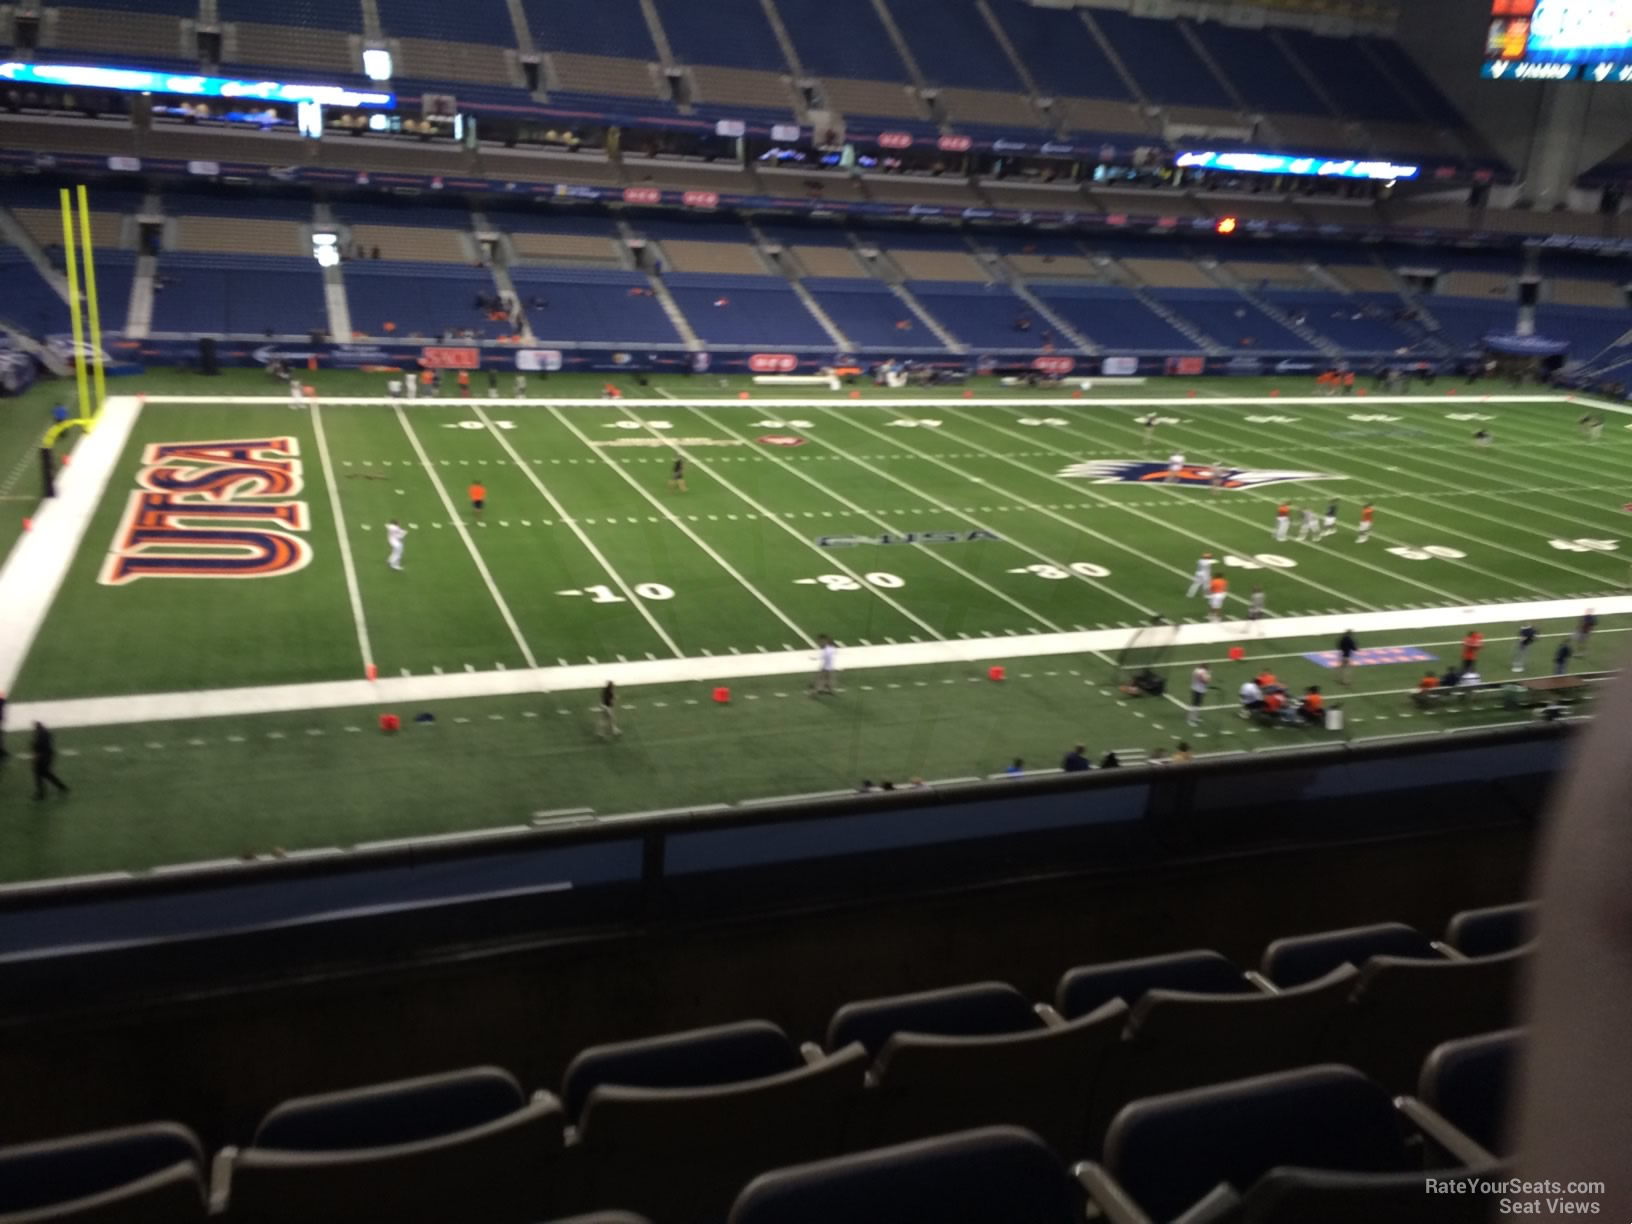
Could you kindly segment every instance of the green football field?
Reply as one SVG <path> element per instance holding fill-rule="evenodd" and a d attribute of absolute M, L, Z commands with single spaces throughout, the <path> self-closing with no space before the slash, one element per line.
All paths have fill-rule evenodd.
<path fill-rule="evenodd" d="M 257 373 L 209 379 L 156 372 L 111 389 L 149 395 L 10 695 L 18 710 L 67 700 L 360 681 L 371 663 L 382 681 L 449 677 L 447 694 L 393 712 L 437 716 L 391 740 L 372 730 L 380 705 L 278 705 L 192 721 L 186 699 L 166 704 L 166 718 L 63 730 L 72 798 L 0 827 L 0 876 L 29 878 L 526 822 L 540 811 L 625 811 L 853 787 L 860 778 L 957 777 L 997 772 L 1014 757 L 1048 768 L 1070 744 L 1149 751 L 1192 738 L 1201 752 L 1315 740 L 1327 732 L 1248 728 L 1223 708 L 1192 729 L 1177 702 L 1124 702 L 1113 689 L 1115 646 L 1152 617 L 1200 622 L 1206 605 L 1186 593 L 1202 552 L 1230 584 L 1223 619 L 1297 688 L 1336 679 L 1304 654 L 1330 649 L 1343 617 L 1374 617 L 1361 645 L 1418 647 L 1430 659 L 1361 669 L 1345 735 L 1396 734 L 1524 716 L 1492 707 L 1418 713 L 1397 693 L 1454 657 L 1461 632 L 1437 609 L 1625 596 L 1632 479 L 1632 417 L 1610 412 L 1599 440 L 1580 428 L 1581 404 L 1486 402 L 1476 389 L 1441 383 L 1403 403 L 1356 396 L 1303 404 L 1310 380 L 1168 380 L 1085 392 L 1006 392 L 991 381 L 962 392 L 768 390 L 712 378 L 619 379 L 623 400 L 565 406 L 556 399 L 595 396 L 601 379 L 556 377 L 522 401 L 343 402 L 383 393 L 383 375 L 316 373 L 317 402 L 293 405 Z M 286 491 L 240 486 L 226 527 L 266 533 L 268 506 L 280 507 L 286 551 L 254 578 L 211 571 L 234 552 L 200 537 L 134 547 L 132 498 L 167 463 L 184 481 L 212 464 L 279 467 Z M 596 739 L 587 685 L 462 697 L 461 676 L 686 660 L 624 690 L 625 737 L 608 745 Z M 51 387 L 0 408 L 0 479 L 15 468 L 9 499 L 37 491 L 30 453 Z M 1277 503 L 1320 512 L 1337 501 L 1337 531 L 1313 542 L 1273 537 Z M 800 695 L 820 634 L 840 643 L 841 695 L 829 703 Z M 1191 468 L 1222 465 L 1240 488 L 1153 479 L 1176 450 Z M 1085 632 L 1095 646 L 1021 656 L 1005 640 Z M 1197 662 L 1220 662 L 1223 647 L 1179 645 L 1167 661 L 1176 691 Z M 1495 605 L 1483 629 L 1505 672 L 1512 619 Z M 1541 672 L 1574 617 L 1557 616 L 1528 666 Z M 1252 588 L 1262 588 L 1270 618 L 1249 640 L 1243 620 Z M 743 656 L 799 657 L 798 669 L 754 677 Z M 1612 614 L 1592 658 L 1606 666 L 1628 618 Z M 400 572 L 387 567 L 390 521 L 408 529 Z M 1289 637 L 1277 620 L 1328 616 L 1319 633 Z M 254 447 L 158 459 L 149 447 Z M 0 796 L 26 799 L 27 776 L 14 765 Z M 1361 505 L 1377 507 L 1372 539 L 1355 538 Z M 718 675 L 735 677 L 728 707 L 709 700 Z M 1245 664 L 1218 673 L 1225 706 Z M 990 682 L 985 660 L 1007 658 L 1008 679 Z M 670 487 L 675 455 L 685 457 L 685 490 Z M 8 531 L 30 504 L 3 500 Z M 959 643 L 964 662 L 946 662 L 936 643 Z M 162 554 L 182 573 L 142 571 Z"/>

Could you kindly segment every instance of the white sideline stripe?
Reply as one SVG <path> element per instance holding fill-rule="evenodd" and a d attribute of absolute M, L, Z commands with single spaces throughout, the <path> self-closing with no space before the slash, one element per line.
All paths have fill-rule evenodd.
<path fill-rule="evenodd" d="M 71 465 L 56 474 L 56 497 L 44 502 L 33 515 L 33 529 L 21 535 L 0 573 L 0 694 L 11 690 L 36 636 L 83 541 L 103 493 L 141 413 L 141 400 L 135 396 L 110 396 L 92 431 L 74 446 Z"/>
<path fill-rule="evenodd" d="M 813 647 L 815 643 L 809 633 L 793 620 L 670 509 L 655 497 L 611 457 L 595 447 L 589 438 L 562 414 L 552 408 L 551 415 L 580 441 L 588 451 L 621 477 L 668 521 L 690 539 L 703 553 L 728 574 L 756 600 L 803 641 Z M 674 645 L 674 652 L 678 657 L 684 653 Z"/>
<path fill-rule="evenodd" d="M 524 474 L 551 506 L 560 521 L 566 524 L 608 576 L 620 589 L 629 602 L 676 657 L 682 656 L 683 652 L 673 639 L 655 619 L 643 601 L 638 598 L 621 575 L 544 484 L 541 480 L 481 409 L 477 406 L 476 411 L 485 426 Z"/>
<path fill-rule="evenodd" d="M 1249 406 L 1272 407 L 1277 405 L 1332 406 L 1331 396 L 1231 397 L 1209 392 L 1204 404 L 1199 397 L 1081 398 L 1042 397 L 958 398 L 943 396 L 906 396 L 887 401 L 877 396 L 853 401 L 831 395 L 821 398 L 766 396 L 762 398 L 674 397 L 674 404 L 722 408 L 751 406 L 756 412 L 771 404 L 779 408 L 837 406 L 853 402 L 869 408 L 950 404 L 975 407 L 1014 406 L 1017 402 L 1036 406 L 1157 407 Z M 495 398 L 400 400 L 377 396 L 322 396 L 316 397 L 324 404 L 434 409 L 470 405 L 486 407 L 589 407 L 621 412 L 630 401 L 585 396 L 524 400 Z M 1547 395 L 1365 396 L 1365 404 L 1421 405 L 1452 401 L 1456 404 L 1583 404 L 1630 414 L 1632 409 L 1604 404 L 1585 396 Z M 290 404 L 285 396 L 241 396 L 235 397 L 151 395 L 143 397 L 147 403 L 186 404 Z"/>
<path fill-rule="evenodd" d="M 1013 607 L 1029 618 L 1056 632 L 1066 632 L 1057 623 L 922 544 L 914 544 L 914 549 Z M 770 454 L 770 459 L 779 466 L 862 517 L 870 520 L 889 532 L 895 532 L 888 519 L 867 511 L 846 496 L 824 485 L 780 456 Z M 863 459 L 851 455 L 824 439 L 811 439 L 843 456 L 851 462 L 874 474 L 889 480 L 895 480 Z M 692 413 L 712 427 L 746 441 L 746 436 L 709 416 L 703 410 L 693 408 Z M 1056 563 L 1028 548 L 1017 545 L 1018 550 L 1052 564 Z M 926 497 L 925 501 L 953 513 L 945 504 Z M 896 481 L 901 487 L 912 491 L 909 486 Z"/>
<path fill-rule="evenodd" d="M 447 511 L 451 525 L 460 536 L 500 613 L 530 668 L 538 668 L 537 661 L 479 552 L 467 528 L 415 432 L 414 432 L 400 406 L 397 406 L 396 415 Z"/>
<path fill-rule="evenodd" d="M 356 680 L 206 691 L 18 703 L 11 712 L 19 724 L 37 720 L 59 727 L 83 727 L 314 710 L 513 695 L 597 690 L 609 679 L 621 687 L 718 681 L 806 674 L 813 668 L 810 651 L 797 651 L 390 678 L 374 682 Z M 1219 646 L 1306 637 L 1333 639 L 1347 629 L 1358 633 L 1576 618 L 1591 609 L 1601 615 L 1632 614 L 1632 595 L 1602 599 L 1584 598 L 1272 619 L 1268 624 L 1273 638 L 1247 637 L 1239 624 L 1190 624 L 1177 627 L 1173 647 Z M 982 664 L 1000 660 L 1089 654 L 1119 650 L 1128 644 L 1135 629 L 1111 630 L 844 648 L 840 657 L 846 671 L 914 666 Z"/>
<path fill-rule="evenodd" d="M 369 635 L 355 566 L 332 460 L 323 427 L 320 406 L 313 402 L 310 413 L 336 527 L 336 531 L 346 584 L 363 663 L 365 669 L 374 663 Z"/>

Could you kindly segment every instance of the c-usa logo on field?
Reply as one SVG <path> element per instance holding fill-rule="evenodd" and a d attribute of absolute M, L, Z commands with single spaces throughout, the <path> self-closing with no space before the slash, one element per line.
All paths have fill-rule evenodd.
<path fill-rule="evenodd" d="M 1130 483 L 1169 483 L 1169 466 L 1165 461 L 1131 460 L 1096 460 L 1071 465 L 1059 472 L 1062 477 L 1087 479 L 1099 484 Z M 1286 482 L 1339 480 L 1345 477 L 1319 472 L 1283 470 L 1259 470 L 1224 467 L 1222 487 L 1228 489 L 1251 488 Z M 1203 464 L 1189 464 L 1178 470 L 1171 483 L 1179 485 L 1210 487 L 1214 484 L 1214 468 Z"/>

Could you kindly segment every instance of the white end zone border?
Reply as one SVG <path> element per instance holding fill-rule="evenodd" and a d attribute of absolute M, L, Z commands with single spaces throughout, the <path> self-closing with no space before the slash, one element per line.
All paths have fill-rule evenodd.
<path fill-rule="evenodd" d="M 20 703 L 11 708 L 15 722 L 79 727 L 597 689 L 609 679 L 624 687 L 807 674 L 816 666 L 812 651 L 785 652 L 391 678 Z M 110 398 L 99 427 L 76 447 L 73 464 L 61 475 L 58 498 L 42 509 L 0 573 L 0 692 L 11 684 L 67 572 L 141 410 L 140 397 Z M 1609 596 L 1269 619 L 1257 640 L 1331 637 L 1351 629 L 1358 634 L 1390 630 L 1488 626 L 1503 622 L 1575 618 L 1590 608 L 1603 615 L 1632 613 L 1632 596 Z M 974 665 L 1003 660 L 1115 652 L 1130 641 L 1132 628 L 841 649 L 842 671 L 929 665 Z M 1204 400 L 1147 398 L 1124 400 L 1028 399 L 947 400 L 964 407 L 1033 404 L 1157 407 L 1263 405 L 1263 397 Z M 1250 640 L 1241 622 L 1179 626 L 1175 646 L 1227 646 Z M 622 410 L 628 403 L 595 398 L 534 400 L 448 398 L 418 406 L 602 406 Z M 1461 402 L 1579 404 L 1632 415 L 1631 409 L 1576 396 L 1467 396 Z M 147 403 L 289 405 L 283 397 L 151 396 Z M 414 402 L 376 397 L 319 397 L 324 405 L 414 406 Z M 739 399 L 673 400 L 674 406 L 740 407 Z M 1367 403 L 1423 404 L 1439 398 L 1367 396 Z M 778 399 L 781 407 L 834 407 L 835 401 Z M 1331 397 L 1278 397 L 1277 403 L 1330 405 Z"/>
<path fill-rule="evenodd" d="M 0 572 L 0 693 L 9 692 L 78 550 L 141 411 L 140 397 L 118 396 L 108 398 L 93 430 L 79 440 L 70 453 L 73 462 L 60 469 L 55 480 L 57 496 L 43 503 L 33 515 L 32 529 L 23 533 Z"/>

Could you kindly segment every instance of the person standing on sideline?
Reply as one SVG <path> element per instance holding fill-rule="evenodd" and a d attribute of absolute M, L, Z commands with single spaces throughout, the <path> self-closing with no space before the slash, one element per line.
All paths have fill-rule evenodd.
<path fill-rule="evenodd" d="M 1576 630 L 1574 641 L 1574 652 L 1584 657 L 1587 651 L 1589 639 L 1599 622 L 1594 610 L 1589 608 L 1583 616 Z"/>
<path fill-rule="evenodd" d="M 1077 745 L 1063 757 L 1061 767 L 1062 771 L 1067 773 L 1078 772 L 1085 772 L 1091 770 L 1091 764 L 1086 755 L 1085 745 Z"/>
<path fill-rule="evenodd" d="M 1277 542 L 1285 542 L 1288 538 L 1290 527 L 1292 508 L 1289 503 L 1281 502 L 1277 509 L 1274 537 Z"/>
<path fill-rule="evenodd" d="M 489 398 L 498 398 L 498 378 L 497 371 L 490 367 L 487 373 L 487 394 Z"/>
<path fill-rule="evenodd" d="M 1226 579 L 1221 576 L 1212 579 L 1209 585 L 1209 592 L 1207 600 L 1209 606 L 1208 621 L 1215 623 L 1219 622 L 1222 617 L 1222 610 L 1227 594 L 1228 583 Z"/>
<path fill-rule="evenodd" d="M 686 461 L 684 455 L 676 454 L 671 469 L 671 474 L 668 485 L 669 491 L 683 493 L 687 492 L 686 479 Z"/>
<path fill-rule="evenodd" d="M 1461 658 L 1462 668 L 1464 672 L 1475 669 L 1478 657 L 1484 641 L 1483 634 L 1479 630 L 1470 630 L 1463 640 Z"/>
<path fill-rule="evenodd" d="M 1185 456 L 1179 452 L 1174 452 L 1170 457 L 1166 483 L 1177 483 L 1185 462 Z"/>
<path fill-rule="evenodd" d="M 827 634 L 818 635 L 819 658 L 818 669 L 807 690 L 807 694 L 812 696 L 835 695 L 836 644 Z"/>
<path fill-rule="evenodd" d="M 470 375 L 468 370 L 462 369 L 458 371 L 457 379 L 462 398 L 470 398 Z"/>
<path fill-rule="evenodd" d="M 1191 583 L 1187 591 L 1186 598 L 1192 598 L 1204 593 L 1209 589 L 1212 577 L 1213 558 L 1211 552 L 1204 552 L 1196 563 L 1196 569 Z"/>
<path fill-rule="evenodd" d="M 616 716 L 617 693 L 613 681 L 608 681 L 600 692 L 597 715 L 598 721 L 597 733 L 603 739 L 621 736 L 621 729 L 618 724 Z"/>
<path fill-rule="evenodd" d="M 527 392 L 527 386 L 526 375 L 523 373 L 519 373 L 514 376 L 513 386 L 514 398 L 519 399 L 526 398 Z"/>
<path fill-rule="evenodd" d="M 1569 639 L 1565 638 L 1560 644 L 1554 654 L 1554 676 L 1561 676 L 1566 674 L 1573 656 L 1573 651 Z"/>
<path fill-rule="evenodd" d="M 35 800 L 43 800 L 46 794 L 45 785 L 48 781 L 57 788 L 60 794 L 66 796 L 70 789 L 55 773 L 53 768 L 56 752 L 53 734 L 41 722 L 35 722 L 33 726 L 32 749 L 32 766 L 35 785 Z"/>
<path fill-rule="evenodd" d="M 1201 711 L 1207 693 L 1212 686 L 1212 674 L 1207 664 L 1199 664 L 1193 671 L 1190 680 L 1190 708 L 1187 715 L 1187 724 L 1193 726 L 1199 724 Z"/>
<path fill-rule="evenodd" d="M 1525 668 L 1526 656 L 1538 637 L 1538 632 L 1532 624 L 1527 623 L 1519 627 L 1514 655 L 1511 670 L 1515 673 L 1523 672 Z"/>
<path fill-rule="evenodd" d="M 468 494 L 474 518 L 479 521 L 485 508 L 486 494 L 485 486 L 479 481 L 473 481 L 468 488 Z"/>
<path fill-rule="evenodd" d="M 1358 650 L 1357 642 L 1351 630 L 1347 630 L 1340 638 L 1336 646 L 1340 657 L 1340 683 L 1346 686 L 1352 685 L 1352 671 L 1354 664 L 1354 658 Z"/>
<path fill-rule="evenodd" d="M 1366 542 L 1370 537 L 1373 524 L 1374 508 L 1371 503 L 1366 503 L 1362 509 L 1356 539 L 1356 543 Z"/>

